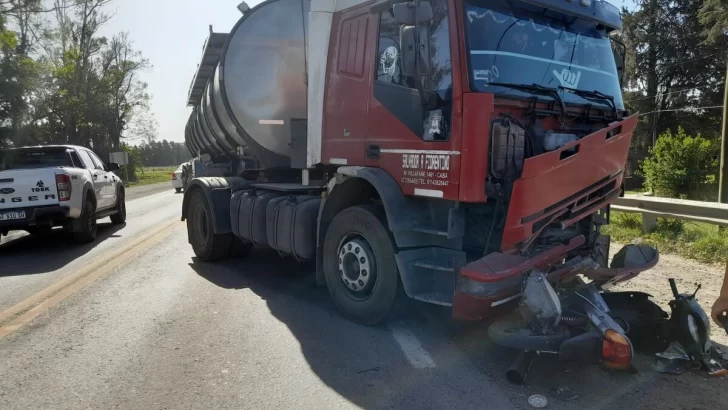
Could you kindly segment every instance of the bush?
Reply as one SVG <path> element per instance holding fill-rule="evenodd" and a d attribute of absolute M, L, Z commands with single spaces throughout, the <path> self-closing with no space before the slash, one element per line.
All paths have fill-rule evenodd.
<path fill-rule="evenodd" d="M 621 226 L 628 229 L 642 229 L 642 219 L 641 214 L 633 213 L 613 213 L 612 219 L 611 223 Z"/>
<path fill-rule="evenodd" d="M 695 136 L 687 135 L 681 126 L 675 135 L 669 130 L 659 136 L 654 147 L 650 149 L 648 157 L 641 163 L 640 174 L 645 177 L 646 185 L 658 196 L 687 198 L 702 186 L 708 182 L 708 176 L 716 173 L 718 169 L 718 161 L 719 147 L 716 142 L 704 138 L 699 135 Z"/>
<path fill-rule="evenodd" d="M 719 261 L 723 258 L 725 258 L 726 252 L 728 252 L 728 240 L 724 236 L 717 233 L 712 233 L 698 239 L 686 249 L 686 255 L 701 262 L 712 263 Z"/>
<path fill-rule="evenodd" d="M 643 233 L 641 229 L 641 215 L 616 212 L 612 212 L 610 224 L 604 227 L 603 233 L 610 235 L 614 244 L 627 244 L 639 239 L 644 244 L 657 247 L 663 254 L 677 254 L 703 262 L 710 263 L 724 262 L 728 254 L 728 230 L 720 230 L 714 225 L 703 223 L 688 222 L 664 218 L 658 218 L 655 230 L 649 233 Z"/>
<path fill-rule="evenodd" d="M 667 237 L 671 239 L 675 239 L 679 236 L 684 233 L 684 223 L 682 220 L 662 218 L 657 218 L 657 224 L 656 231 L 663 233 Z"/>

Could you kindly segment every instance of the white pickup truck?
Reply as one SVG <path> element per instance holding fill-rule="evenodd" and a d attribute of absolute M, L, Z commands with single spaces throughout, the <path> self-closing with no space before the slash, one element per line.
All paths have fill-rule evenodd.
<path fill-rule="evenodd" d="M 0 235 L 4 235 L 13 230 L 25 230 L 34 235 L 49 230 L 54 226 L 63 226 L 65 230 L 72 233 L 76 241 L 84 243 L 94 241 L 97 233 L 97 220 L 109 216 L 113 224 L 122 224 L 126 221 L 125 193 L 123 183 L 113 172 L 119 168 L 115 163 L 104 164 L 90 149 L 77 146 L 35 146 L 0 150 Z"/>

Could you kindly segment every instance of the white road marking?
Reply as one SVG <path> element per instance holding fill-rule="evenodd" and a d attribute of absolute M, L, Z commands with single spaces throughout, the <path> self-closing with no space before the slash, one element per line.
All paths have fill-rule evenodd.
<path fill-rule="evenodd" d="M 405 324 L 399 322 L 395 322 L 388 325 L 395 339 L 398 343 L 401 349 L 413 367 L 420 369 L 431 368 L 435 368 L 436 364 L 429 354 L 422 345 L 415 335 L 409 330 Z"/>

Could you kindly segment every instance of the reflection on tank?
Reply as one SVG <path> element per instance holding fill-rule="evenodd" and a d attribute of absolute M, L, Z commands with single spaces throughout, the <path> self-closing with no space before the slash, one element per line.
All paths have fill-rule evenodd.
<path fill-rule="evenodd" d="M 291 143 L 290 120 L 307 118 L 307 97 L 305 41 L 309 0 L 270 0 L 246 11 L 228 35 L 212 33 L 206 44 L 203 58 L 193 82 L 188 103 L 194 107 L 185 132 L 188 146 L 196 153 L 219 157 L 241 150 L 248 156 L 255 158 L 261 168 L 289 167 Z M 224 35 L 224 45 L 214 44 Z"/>

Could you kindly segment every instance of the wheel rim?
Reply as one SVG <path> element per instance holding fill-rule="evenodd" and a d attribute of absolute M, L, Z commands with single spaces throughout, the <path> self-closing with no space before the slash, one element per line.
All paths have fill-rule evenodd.
<path fill-rule="evenodd" d="M 362 236 L 357 234 L 348 236 L 342 240 L 337 250 L 338 262 L 338 269 L 341 280 L 347 291 L 352 297 L 360 299 L 365 299 L 370 296 L 376 284 L 377 275 L 376 268 L 376 261 L 374 253 L 367 240 Z"/>

